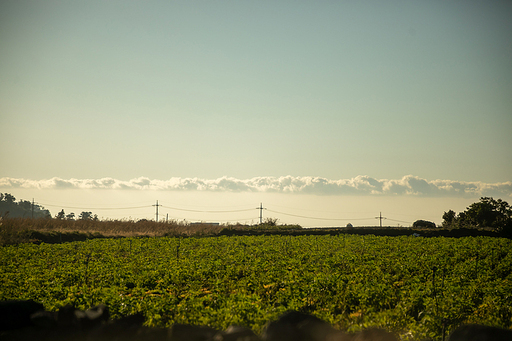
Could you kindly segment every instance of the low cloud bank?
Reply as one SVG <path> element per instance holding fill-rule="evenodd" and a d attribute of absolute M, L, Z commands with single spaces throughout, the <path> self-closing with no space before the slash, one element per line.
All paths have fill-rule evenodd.
<path fill-rule="evenodd" d="M 331 180 L 326 178 L 305 176 L 301 177 L 288 176 L 276 177 L 257 177 L 242 180 L 230 177 L 223 177 L 216 179 L 184 178 L 174 177 L 167 180 L 158 180 L 141 177 L 125 181 L 110 178 L 94 179 L 63 179 L 55 177 L 51 179 L 41 180 L 34 180 L 4 177 L 0 179 L 0 188 L 7 189 L 16 188 L 37 189 L 110 189 L 145 190 L 189 191 L 248 192 L 295 193 L 325 195 L 390 195 L 435 196 L 451 196 L 455 197 L 478 196 L 512 197 L 512 182 L 495 183 L 467 182 L 448 180 L 437 180 L 429 181 L 410 174 L 399 179 L 377 179 L 367 176 L 360 176 L 350 179 Z"/>

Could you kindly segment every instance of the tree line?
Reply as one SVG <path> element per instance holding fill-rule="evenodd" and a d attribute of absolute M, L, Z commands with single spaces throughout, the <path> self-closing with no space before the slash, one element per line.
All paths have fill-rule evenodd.
<path fill-rule="evenodd" d="M 0 193 L 0 217 L 7 218 L 11 217 L 14 218 L 18 217 L 25 218 L 51 218 L 51 214 L 48 210 L 41 206 L 26 200 L 20 200 L 16 203 L 16 198 L 12 195 L 8 193 L 4 194 Z"/>
<path fill-rule="evenodd" d="M 442 226 L 446 228 L 465 228 L 469 227 L 478 228 L 492 228 L 496 231 L 502 233 L 512 234 L 512 208 L 507 202 L 500 199 L 495 200 L 493 197 L 482 197 L 479 202 L 473 203 L 464 211 L 456 214 L 452 209 L 442 215 L 443 221 Z"/>
<path fill-rule="evenodd" d="M 465 211 L 457 213 L 452 210 L 445 212 L 442 217 L 443 221 L 440 227 L 448 229 L 467 228 L 489 228 L 503 235 L 512 236 L 512 207 L 505 201 L 501 199 L 495 199 L 491 197 L 482 197 L 479 202 L 471 204 Z M 423 220 L 416 220 L 413 224 L 413 228 L 437 228 L 434 222 Z"/>
<path fill-rule="evenodd" d="M 507 235 L 512 235 L 512 207 L 505 201 L 501 199 L 495 199 L 491 197 L 482 197 L 479 201 L 470 205 L 465 211 L 457 213 L 453 210 L 445 211 L 442 217 L 443 221 L 441 227 L 450 229 L 463 228 L 490 228 L 497 232 Z M 8 193 L 4 194 L 0 193 L 0 217 L 7 218 L 14 218 L 18 217 L 25 218 L 52 218 L 49 211 L 40 205 L 24 200 L 20 200 L 16 203 L 16 198 L 12 195 Z M 98 216 L 88 211 L 81 212 L 77 218 L 73 212 L 66 214 L 63 208 L 54 218 L 60 220 L 82 220 L 99 221 Z M 423 220 L 418 220 L 413 223 L 413 228 L 435 228 L 436 224 L 432 222 Z"/>
<path fill-rule="evenodd" d="M 20 200 L 16 203 L 16 199 L 12 194 L 6 193 L 0 193 L 0 217 L 5 218 L 44 218 L 51 219 L 52 217 L 49 211 L 42 206 L 26 200 Z M 55 219 L 64 220 L 75 220 L 76 218 L 73 212 L 66 214 L 63 209 L 55 216 Z M 98 216 L 90 212 L 82 211 L 78 217 L 79 220 L 98 220 Z"/>
<path fill-rule="evenodd" d="M 72 213 L 67 214 L 63 211 L 65 210 L 63 208 L 55 217 L 55 219 L 62 220 L 75 220 L 75 213 L 71 212 Z M 92 220 L 97 221 L 99 220 L 97 214 L 92 215 L 92 212 L 82 211 L 84 212 L 81 212 L 78 218 L 80 220 Z"/>

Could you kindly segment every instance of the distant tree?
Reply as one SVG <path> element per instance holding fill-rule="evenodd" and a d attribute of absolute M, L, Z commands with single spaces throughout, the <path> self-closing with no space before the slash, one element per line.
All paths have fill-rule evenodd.
<path fill-rule="evenodd" d="M 444 213 L 442 217 L 443 219 L 442 226 L 446 228 L 453 227 L 456 221 L 456 213 L 452 210 L 447 211 L 449 212 L 444 212 Z"/>
<path fill-rule="evenodd" d="M 13 218 L 17 217 L 32 218 L 30 217 L 39 218 L 44 218 L 51 217 L 50 212 L 41 206 L 29 201 L 23 200 L 16 202 L 16 198 L 12 195 L 8 193 L 0 195 L 0 216 L 9 217 Z"/>
<path fill-rule="evenodd" d="M 91 220 L 93 219 L 92 212 L 87 212 L 83 211 L 83 213 L 82 211 L 79 217 L 80 220 Z"/>
<path fill-rule="evenodd" d="M 272 218 L 268 217 L 268 219 L 267 217 L 263 223 L 264 225 L 271 226 L 276 226 L 278 221 L 278 219 L 276 218 Z"/>
<path fill-rule="evenodd" d="M 63 208 L 55 217 L 57 219 L 62 220 L 66 218 L 65 213 Z"/>
<path fill-rule="evenodd" d="M 481 227 L 492 227 L 499 231 L 512 227 L 512 209 L 508 203 L 500 199 L 495 200 L 491 197 L 482 197 L 479 202 L 471 204 L 465 212 L 465 221 L 472 226 Z"/>
<path fill-rule="evenodd" d="M 32 202 L 24 200 L 20 200 L 18 204 L 18 206 L 24 210 L 29 211 L 33 210 L 32 209 Z"/>
<path fill-rule="evenodd" d="M 350 223 L 349 222 L 346 226 L 346 228 L 353 228 L 353 225 Z"/>
<path fill-rule="evenodd" d="M 463 227 L 469 227 L 469 222 L 467 221 L 466 212 L 460 212 L 456 217 L 454 223 L 454 227 L 462 228 Z"/>
<path fill-rule="evenodd" d="M 457 216 L 453 218 L 451 213 L 443 215 L 444 223 L 449 221 L 452 217 L 451 227 L 461 227 L 468 228 L 475 227 L 479 228 L 488 227 L 495 229 L 495 231 L 510 235 L 512 235 L 512 207 L 507 202 L 500 199 L 495 200 L 491 197 L 482 197 L 479 202 L 471 204 L 464 212 L 460 212 Z M 453 211 L 450 210 L 448 213 Z"/>
<path fill-rule="evenodd" d="M 428 221 L 424 220 L 418 220 L 413 223 L 413 228 L 436 228 L 436 224 L 433 222 Z"/>
<path fill-rule="evenodd" d="M 66 218 L 68 220 L 74 220 L 75 218 L 75 214 L 72 212 L 68 214 L 67 213 Z"/>
<path fill-rule="evenodd" d="M 3 197 L 3 201 L 4 201 L 9 204 L 13 204 L 15 202 L 16 198 L 12 195 L 8 193 L 5 193 Z"/>
<path fill-rule="evenodd" d="M 473 225 L 479 227 L 499 227 L 510 217 L 512 212 L 508 203 L 500 199 L 496 200 L 492 198 L 485 197 L 480 199 L 480 201 L 470 205 L 466 211 L 467 221 Z"/>

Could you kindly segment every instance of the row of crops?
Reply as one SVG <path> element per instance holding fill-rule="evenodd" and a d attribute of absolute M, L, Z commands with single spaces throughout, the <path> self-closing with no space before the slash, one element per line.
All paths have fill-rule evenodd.
<path fill-rule="evenodd" d="M 149 326 L 169 326 L 175 323 L 201 324 L 223 329 L 232 324 L 245 325 L 259 333 L 266 322 L 275 319 L 287 310 L 297 310 L 313 314 L 344 330 L 355 331 L 372 326 L 378 326 L 399 333 L 403 339 L 439 338 L 445 328 L 446 332 L 463 323 L 479 323 L 507 328 L 512 328 L 512 243 L 509 239 L 485 237 L 445 238 L 388 237 L 341 235 L 337 236 L 271 236 L 192 238 L 142 238 L 102 239 L 60 244 L 24 244 L 0 247 L 0 299 L 33 299 L 44 304 L 46 309 L 55 310 L 69 303 L 82 310 L 101 303 L 107 304 L 114 318 L 143 311 Z"/>

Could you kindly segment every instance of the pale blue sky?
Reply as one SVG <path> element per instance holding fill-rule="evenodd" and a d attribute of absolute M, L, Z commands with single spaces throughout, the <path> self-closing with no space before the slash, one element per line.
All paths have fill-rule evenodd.
<path fill-rule="evenodd" d="M 140 177 L 165 180 L 173 177 L 215 179 L 226 176 L 244 180 L 260 176 L 316 176 L 331 179 L 351 179 L 364 174 L 377 179 L 399 179 L 409 174 L 431 181 L 438 179 L 489 183 L 512 182 L 512 1 L 234 1 L 86 1 L 0 1 L 0 132 L 3 142 L 0 151 L 0 176 L 23 179 L 95 179 L 110 177 L 126 181 Z"/>

